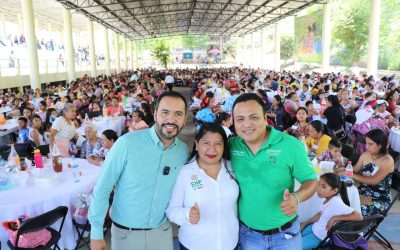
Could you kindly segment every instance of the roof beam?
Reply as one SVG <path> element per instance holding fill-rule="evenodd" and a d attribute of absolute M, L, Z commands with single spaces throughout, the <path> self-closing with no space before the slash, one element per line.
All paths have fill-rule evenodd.
<path fill-rule="evenodd" d="M 196 6 L 196 0 L 193 0 L 191 8 L 190 13 L 188 20 L 188 23 L 186 32 L 187 34 L 189 33 L 192 20 L 194 12 L 194 10 Z"/>

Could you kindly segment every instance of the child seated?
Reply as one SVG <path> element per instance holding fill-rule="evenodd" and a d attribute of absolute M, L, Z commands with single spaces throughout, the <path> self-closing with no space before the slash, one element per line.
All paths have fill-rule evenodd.
<path fill-rule="evenodd" d="M 333 173 L 327 173 L 320 176 L 319 185 L 317 192 L 318 197 L 326 199 L 320 208 L 320 212 L 305 222 L 301 223 L 302 239 L 303 249 L 311 249 L 316 248 L 323 239 L 327 236 L 327 232 L 333 227 L 336 222 L 343 221 L 359 221 L 363 219 L 361 214 L 350 207 L 350 203 L 347 194 L 347 188 L 344 182 L 341 182 L 339 176 Z"/>
<path fill-rule="evenodd" d="M 332 138 L 329 143 L 328 145 L 328 149 L 317 156 L 318 164 L 322 161 L 326 161 L 333 162 L 335 163 L 334 168 L 337 168 L 344 167 L 344 162 L 342 154 L 341 156 L 342 144 L 336 139 Z"/>
<path fill-rule="evenodd" d="M 138 110 L 137 110 L 132 113 L 132 121 L 130 125 L 129 126 L 129 131 L 133 131 L 140 130 L 147 128 L 148 128 L 148 126 L 144 120 L 144 114 L 142 111 Z"/>
<path fill-rule="evenodd" d="M 225 132 L 227 137 L 230 137 L 232 135 L 232 131 L 228 128 L 231 126 L 231 117 L 228 113 L 224 112 L 222 112 L 217 115 L 217 120 L 220 125 L 221 125 Z"/>

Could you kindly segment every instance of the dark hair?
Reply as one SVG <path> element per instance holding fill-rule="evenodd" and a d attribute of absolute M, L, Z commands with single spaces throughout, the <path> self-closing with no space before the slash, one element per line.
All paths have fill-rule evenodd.
<path fill-rule="evenodd" d="M 265 106 L 265 105 L 262 99 L 254 93 L 244 93 L 237 98 L 233 104 L 232 109 L 232 114 L 233 114 L 235 106 L 239 103 L 244 102 L 252 101 L 252 100 L 256 101 L 261 107 L 264 115 L 266 113 Z"/>
<path fill-rule="evenodd" d="M 50 117 L 52 112 L 57 110 L 53 108 L 48 108 L 46 112 L 46 115 L 44 123 L 42 124 L 44 132 L 45 131 L 49 130 L 52 124 L 50 122 Z"/>
<path fill-rule="evenodd" d="M 105 130 L 101 133 L 109 140 L 113 140 L 115 142 L 118 138 L 118 136 L 115 131 L 111 130 L 112 129 L 108 129 L 106 130 Z"/>
<path fill-rule="evenodd" d="M 289 93 L 286 97 L 286 99 L 291 99 L 295 94 L 296 96 L 296 92 L 293 92 Z"/>
<path fill-rule="evenodd" d="M 388 139 L 384 132 L 380 129 L 373 129 L 366 134 L 366 137 L 370 139 L 376 143 L 377 144 L 381 146 L 379 153 L 383 154 L 387 154 L 388 143 Z"/>
<path fill-rule="evenodd" d="M 301 110 L 305 111 L 308 116 L 308 110 L 304 107 L 300 107 L 296 110 L 296 114 Z"/>
<path fill-rule="evenodd" d="M 327 131 L 327 129 L 325 125 L 320 121 L 318 120 L 314 120 L 316 121 L 313 121 L 309 124 L 319 133 L 328 134 Z"/>
<path fill-rule="evenodd" d="M 389 101 L 397 91 L 398 90 L 391 90 L 388 94 L 386 98 L 386 101 Z"/>
<path fill-rule="evenodd" d="M 258 89 L 257 92 L 264 97 L 268 97 L 265 90 L 261 89 Z"/>
<path fill-rule="evenodd" d="M 338 140 L 336 138 L 332 138 L 329 142 L 329 147 L 343 148 L 342 147 L 342 143 Z"/>
<path fill-rule="evenodd" d="M 25 117 L 21 116 L 18 120 L 19 121 L 24 121 L 26 124 L 28 121 L 29 120 Z"/>
<path fill-rule="evenodd" d="M 133 113 L 137 114 L 140 119 L 143 120 L 144 120 L 144 113 L 140 110 L 136 109 L 138 110 L 133 111 Z"/>
<path fill-rule="evenodd" d="M 30 121 L 33 122 L 33 120 L 39 118 L 41 120 L 42 120 L 40 116 L 36 114 L 35 114 L 30 117 Z"/>
<path fill-rule="evenodd" d="M 305 105 L 306 107 L 311 104 L 312 104 L 314 103 L 310 100 L 306 102 Z"/>
<path fill-rule="evenodd" d="M 329 95 L 327 98 L 327 99 L 332 105 L 332 106 L 336 107 L 340 107 L 340 102 L 337 96 L 338 95 Z"/>
<path fill-rule="evenodd" d="M 44 106 L 47 107 L 47 106 L 46 102 L 42 100 L 43 101 L 41 101 L 38 103 Z"/>
<path fill-rule="evenodd" d="M 156 104 L 156 110 L 157 110 L 161 101 L 164 97 L 171 97 L 181 99 L 184 103 L 185 109 L 185 113 L 187 113 L 187 102 L 184 96 L 178 92 L 174 91 L 164 91 L 158 98 Z"/>
<path fill-rule="evenodd" d="M 207 132 L 216 133 L 220 134 L 223 140 L 224 146 L 224 150 L 222 155 L 222 159 L 227 160 L 229 160 L 229 154 L 227 137 L 225 132 L 221 125 L 218 124 L 214 122 L 212 123 L 202 123 L 199 130 L 196 132 L 195 137 L 195 141 L 199 142 L 199 141 Z M 197 158 L 198 157 L 198 153 L 196 149 L 196 145 L 194 145 L 192 152 L 189 158 L 189 161 L 192 161 L 193 158 Z"/>
<path fill-rule="evenodd" d="M 347 187 L 345 183 L 341 181 L 339 176 L 333 173 L 326 173 L 322 175 L 321 174 L 320 179 L 322 179 L 333 189 L 337 188 L 338 189 L 338 193 L 343 201 L 347 206 L 350 206 L 350 204 L 347 193 Z"/>
<path fill-rule="evenodd" d="M 216 121 L 221 125 L 223 121 L 225 121 L 229 119 L 230 119 L 231 115 L 226 112 L 222 112 L 218 114 L 217 117 Z"/>

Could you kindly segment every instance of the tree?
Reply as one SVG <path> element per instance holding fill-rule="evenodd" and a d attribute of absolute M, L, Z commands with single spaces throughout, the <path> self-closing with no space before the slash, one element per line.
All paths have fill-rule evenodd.
<path fill-rule="evenodd" d="M 170 47 L 168 43 L 164 39 L 160 39 L 162 40 L 159 40 L 154 43 L 151 52 L 152 50 L 152 56 L 157 60 L 167 69 L 167 65 L 170 60 L 171 56 L 170 51 Z"/>
<path fill-rule="evenodd" d="M 180 37 L 182 42 L 182 46 L 187 49 L 207 49 L 209 44 L 211 40 L 209 36 L 205 35 L 185 35 Z"/>
<path fill-rule="evenodd" d="M 346 67 L 350 67 L 359 62 L 363 58 L 365 57 L 368 43 L 369 24 L 370 8 L 370 1 L 359 0 L 349 1 L 348 8 L 344 8 L 340 11 L 346 15 L 344 15 L 336 20 L 333 32 L 333 46 L 338 48 L 338 56 Z"/>
<path fill-rule="evenodd" d="M 281 48 L 280 55 L 283 60 L 286 60 L 292 58 L 294 54 L 295 49 L 295 45 L 294 38 L 292 37 L 281 37 Z"/>

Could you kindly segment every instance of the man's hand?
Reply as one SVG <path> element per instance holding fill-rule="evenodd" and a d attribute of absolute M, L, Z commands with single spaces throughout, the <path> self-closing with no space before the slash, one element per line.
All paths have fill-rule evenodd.
<path fill-rule="evenodd" d="M 98 240 L 94 240 L 92 239 L 90 243 L 90 246 L 91 250 L 107 250 L 107 246 L 105 241 L 104 239 Z"/>
<path fill-rule="evenodd" d="M 282 211 L 285 215 L 290 216 L 294 215 L 297 211 L 297 198 L 290 194 L 288 189 L 287 188 L 284 192 L 283 196 L 283 200 L 280 205 Z"/>

